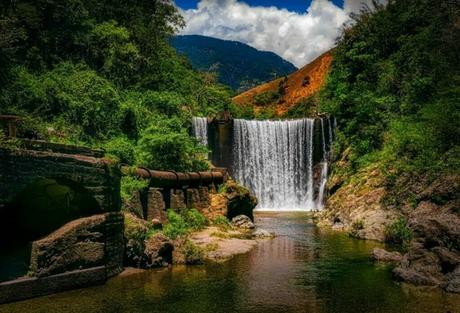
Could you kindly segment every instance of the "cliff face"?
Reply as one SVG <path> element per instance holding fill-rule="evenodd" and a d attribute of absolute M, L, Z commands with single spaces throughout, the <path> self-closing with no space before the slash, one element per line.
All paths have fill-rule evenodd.
<path fill-rule="evenodd" d="M 460 292 L 460 176 L 455 174 L 431 176 L 425 175 L 416 176 L 398 172 L 394 181 L 388 178 L 393 176 L 384 173 L 379 164 L 374 164 L 352 175 L 347 175 L 347 153 L 345 152 L 340 160 L 333 163 L 333 171 L 328 184 L 329 196 L 325 209 L 319 216 L 319 225 L 332 227 L 333 229 L 347 231 L 350 235 L 360 238 L 391 242 L 399 234 L 406 252 L 394 270 L 395 278 L 417 285 L 439 286 L 450 292 Z"/>

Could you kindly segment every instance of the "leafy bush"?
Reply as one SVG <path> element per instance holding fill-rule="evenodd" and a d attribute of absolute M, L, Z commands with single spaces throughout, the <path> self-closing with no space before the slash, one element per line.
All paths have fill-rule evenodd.
<path fill-rule="evenodd" d="M 138 192 L 144 189 L 148 186 L 148 181 L 143 179 L 140 179 L 136 177 L 127 175 L 123 175 L 121 179 L 121 196 L 122 200 L 127 201 L 131 200 L 135 192 Z"/>
<path fill-rule="evenodd" d="M 197 210 L 195 209 L 185 209 L 182 214 L 185 221 L 188 227 L 189 227 L 193 230 L 201 230 L 210 224 L 207 218 Z"/>
<path fill-rule="evenodd" d="M 135 144 L 127 138 L 123 136 L 115 137 L 111 139 L 105 143 L 104 147 L 106 154 L 114 156 L 121 162 L 125 164 L 132 165 L 136 164 L 135 155 Z"/>
<path fill-rule="evenodd" d="M 190 232 L 190 228 L 185 221 L 183 217 L 179 214 L 170 209 L 167 212 L 168 222 L 167 224 L 163 226 L 163 231 L 164 235 L 172 239 L 176 239 L 177 237 L 185 235 L 189 233 Z"/>
<path fill-rule="evenodd" d="M 140 164 L 146 167 L 158 170 L 195 171 L 207 170 L 209 166 L 203 156 L 207 152 L 206 148 L 200 145 L 196 139 L 191 137 L 183 126 L 182 121 L 178 118 L 168 118 L 159 116 L 157 120 L 143 132 L 138 145 L 138 155 Z"/>
<path fill-rule="evenodd" d="M 255 104 L 258 105 L 264 106 L 270 104 L 272 104 L 278 101 L 281 96 L 279 92 L 275 91 L 267 91 L 256 95 L 253 99 Z"/>
<path fill-rule="evenodd" d="M 185 261 L 186 264 L 191 265 L 202 264 L 204 259 L 204 254 L 205 256 L 204 250 L 200 247 L 196 245 L 190 240 L 187 239 L 184 243 L 182 247 L 182 252 L 184 253 Z"/>
<path fill-rule="evenodd" d="M 412 238 L 412 232 L 408 226 L 406 220 L 403 218 L 399 218 L 391 224 L 387 225 L 385 229 L 385 240 L 390 243 L 402 245 L 403 247 L 407 247 Z"/>

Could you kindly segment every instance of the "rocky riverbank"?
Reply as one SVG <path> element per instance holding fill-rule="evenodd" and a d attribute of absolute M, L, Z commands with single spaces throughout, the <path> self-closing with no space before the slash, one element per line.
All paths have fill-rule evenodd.
<path fill-rule="evenodd" d="M 348 232 L 352 236 L 363 239 L 368 239 L 399 244 L 404 252 L 400 255 L 378 251 L 374 252 L 373 258 L 379 260 L 390 260 L 395 266 L 393 273 L 397 279 L 416 285 L 438 286 L 449 292 L 460 292 L 460 175 L 440 175 L 436 177 L 403 175 L 394 176 L 393 181 L 391 173 L 383 173 L 377 163 L 349 177 L 339 174 L 347 166 L 346 153 L 343 158 L 335 163 L 335 171 L 328 184 L 329 196 L 325 210 L 316 216 L 319 227 L 330 227 L 335 230 Z"/>
<path fill-rule="evenodd" d="M 253 223 L 253 210 L 257 203 L 257 199 L 245 188 L 229 180 L 216 191 L 209 193 L 209 206 L 197 209 L 183 208 L 167 211 L 167 220 L 161 221 L 156 219 L 149 221 L 141 218 L 135 214 L 138 210 L 131 205 L 126 205 L 125 216 L 125 229 L 124 233 L 126 246 L 124 262 L 126 266 L 137 268 L 149 268 L 167 266 L 177 264 L 184 264 L 188 265 L 201 264 L 207 261 L 226 261 L 236 255 L 246 253 L 256 246 L 259 241 L 274 236 L 269 233 L 260 229 L 256 229 Z"/>

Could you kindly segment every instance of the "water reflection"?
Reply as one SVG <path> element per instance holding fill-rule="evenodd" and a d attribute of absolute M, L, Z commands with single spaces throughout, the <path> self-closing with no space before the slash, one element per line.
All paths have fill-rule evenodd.
<path fill-rule="evenodd" d="M 393 282 L 389 268 L 371 265 L 368 259 L 369 252 L 380 244 L 351 239 L 344 235 L 321 231 L 310 222 L 305 214 L 284 215 L 272 214 L 257 215 L 257 224 L 266 229 L 277 233 L 278 237 L 263 243 L 251 253 L 236 258 L 224 264 L 209 264 L 204 266 L 178 267 L 136 273 L 126 276 L 116 277 L 103 286 L 84 289 L 7 305 L 0 306 L 0 313 L 33 312 L 53 313 L 57 312 L 74 313 L 104 312 L 111 313 L 125 312 L 208 313 L 288 313 L 295 312 L 348 313 L 370 312 L 439 313 L 460 313 L 460 295 L 444 293 L 438 290 L 425 290 Z"/>

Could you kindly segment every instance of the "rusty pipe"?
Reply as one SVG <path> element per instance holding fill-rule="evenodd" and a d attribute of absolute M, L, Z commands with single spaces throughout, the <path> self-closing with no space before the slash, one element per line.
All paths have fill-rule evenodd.
<path fill-rule="evenodd" d="M 209 171 L 203 172 L 188 172 L 188 173 L 169 171 L 165 171 L 149 170 L 145 168 L 137 168 L 133 170 L 127 167 L 123 167 L 122 170 L 123 174 L 127 175 L 131 173 L 138 177 L 150 180 L 150 186 L 155 187 L 171 187 L 194 186 L 217 184 L 222 184 L 224 181 L 224 175 L 220 172 L 213 172 Z"/>

